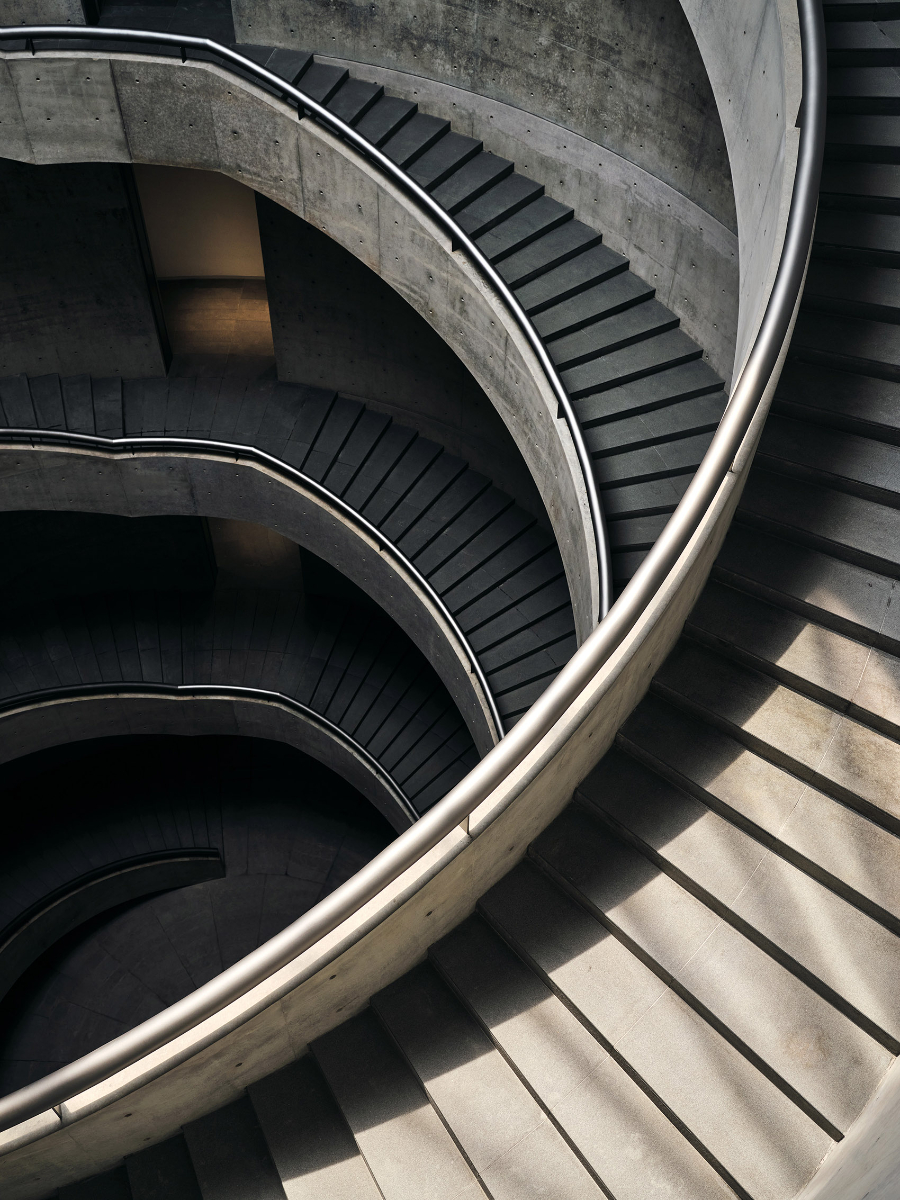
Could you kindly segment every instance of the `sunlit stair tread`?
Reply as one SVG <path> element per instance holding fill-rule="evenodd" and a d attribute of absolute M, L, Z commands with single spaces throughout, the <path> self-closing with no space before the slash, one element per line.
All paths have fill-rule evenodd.
<path fill-rule="evenodd" d="M 603 254 L 590 255 L 590 251 L 600 247 L 602 239 L 599 233 L 578 220 L 574 219 L 555 227 L 502 260 L 498 265 L 499 272 L 504 280 L 519 293 L 518 298 L 528 312 L 536 311 L 547 297 L 560 298 L 566 287 L 579 288 L 598 278 L 616 256 L 610 250 Z M 562 268 L 572 261 L 573 265 L 571 272 L 563 272 Z M 537 282 L 546 276 L 550 276 L 542 286 Z"/>
<path fill-rule="evenodd" d="M 733 820 L 658 774 L 649 742 L 657 733 L 658 709 L 641 707 L 623 728 L 621 742 L 627 748 L 642 753 L 643 762 L 617 750 L 607 755 L 577 792 L 611 828 L 840 1011 L 876 1041 L 896 1054 L 898 1021 L 897 980 L 900 967 L 897 936 L 851 902 L 740 828 Z M 761 791 L 768 776 L 751 768 L 726 791 L 725 802 L 751 808 L 770 805 L 786 814 L 804 788 L 800 781 L 785 776 L 786 791 L 778 798 Z M 675 724 L 666 735 L 663 721 L 658 727 L 663 760 L 674 755 L 677 772 L 703 772 L 699 758 L 706 743 L 701 740 L 694 756 L 688 744 L 679 758 L 671 743 L 686 730 Z M 740 746 L 719 758 L 739 762 Z M 732 799 L 730 791 L 747 791 L 749 799 Z M 701 774 L 700 790 L 709 785 Z"/>
<path fill-rule="evenodd" d="M 563 372 L 562 380 L 573 399 L 579 399 L 624 383 L 643 378 L 666 368 L 701 357 L 701 348 L 679 329 L 671 329 L 650 339 L 639 342 Z"/>
<path fill-rule="evenodd" d="M 678 318 L 653 298 L 627 307 L 551 342 L 547 348 L 558 370 L 564 371 L 603 356 L 658 336 L 677 327 Z"/>
<path fill-rule="evenodd" d="M 456 214 L 459 226 L 471 237 L 476 240 L 544 194 L 544 186 L 515 172 L 506 176 L 477 198 L 471 201 Z"/>
<path fill-rule="evenodd" d="M 573 216 L 573 209 L 545 195 L 541 195 L 532 202 L 495 226 L 478 238 L 479 247 L 491 261 L 496 264 L 571 220 Z"/>
<path fill-rule="evenodd" d="M 602 925 L 529 864 L 521 864 L 482 898 L 479 906 L 490 922 L 555 990 L 595 1035 L 675 1116 L 712 1160 L 752 1196 L 791 1197 L 815 1168 L 831 1140 L 739 1052 Z M 728 1121 L 722 1121 L 720 1095 L 726 1079 L 731 1101 Z M 777 1138 L 786 1149 L 782 1154 L 772 1154 L 772 1140 Z"/>
<path fill-rule="evenodd" d="M 900 743 L 760 673 L 716 654 L 701 645 L 684 642 L 675 650 L 653 681 L 653 690 L 721 729 L 759 754 L 894 831 L 900 830 L 900 805 L 895 784 L 900 767 Z"/>
<path fill-rule="evenodd" d="M 469 1200 L 486 1194 L 412 1072 L 370 1011 L 347 1021 L 340 1029 L 314 1041 L 311 1050 L 347 1121 L 384 1200 L 442 1200 L 449 1195 Z"/>
<path fill-rule="evenodd" d="M 408 168 L 423 154 L 449 132 L 450 121 L 427 114 L 417 112 L 406 123 L 381 146 L 386 156 L 403 168 Z"/>
<path fill-rule="evenodd" d="M 893 507 L 900 507 L 900 447 L 814 423 L 773 414 L 767 423 L 758 452 L 761 465 L 814 481 Z"/>
<path fill-rule="evenodd" d="M 898 583 L 892 578 L 828 555 L 819 550 L 803 547 L 737 523 L 729 532 L 714 568 L 714 576 L 843 633 L 895 654 L 900 653 L 900 605 L 892 603 Z"/>
<path fill-rule="evenodd" d="M 750 478 L 743 494 L 739 520 L 758 525 L 765 530 L 826 552 L 873 571 L 900 577 L 900 513 L 894 508 L 813 483 L 758 470 Z"/>
<path fill-rule="evenodd" d="M 408 174 L 421 186 L 432 191 L 483 150 L 483 143 L 471 137 L 451 131 L 446 133 L 407 167 Z"/>
<path fill-rule="evenodd" d="M 355 125 L 383 94 L 383 86 L 351 77 L 346 80 L 327 102 L 327 108 L 337 116 L 351 125 Z"/>
<path fill-rule="evenodd" d="M 347 81 L 349 73 L 346 69 L 335 65 L 317 62 L 313 62 L 304 72 L 296 84 L 297 89 L 321 104 L 327 104 L 343 84 Z"/>
<path fill-rule="evenodd" d="M 659 1195 L 689 1195 L 695 1200 L 729 1200 L 734 1194 L 701 1156 L 536 973 L 530 970 L 477 915 L 430 949 L 431 960 L 502 1053 L 525 1080 L 536 1097 L 607 1190 L 619 1200 L 644 1200 L 650 1181 Z M 631 1148 L 626 1156 L 619 1152 L 623 1144 Z"/>
<path fill-rule="evenodd" d="M 490 1195 L 498 1200 L 532 1200 L 551 1194 L 559 1200 L 587 1200 L 605 1195 L 488 1036 L 428 964 L 423 964 L 372 998 L 372 1006 L 386 1030 L 398 1046 L 435 1110 L 439 1113 Z"/>
<path fill-rule="evenodd" d="M 573 806 L 535 841 L 530 852 L 583 905 L 693 1008 L 737 1042 L 741 1051 L 817 1122 L 844 1132 L 861 1110 L 892 1060 L 891 1054 L 648 859 L 615 837 L 586 811 Z M 836 1055 L 826 1064 L 800 1059 L 790 1048 L 799 1028 L 813 1029 L 830 1045 L 841 1046 L 847 1057 Z M 743 979 L 742 988 L 733 987 L 734 977 Z"/>
<path fill-rule="evenodd" d="M 380 148 L 408 121 L 417 113 L 418 107 L 415 103 L 396 97 L 382 95 L 359 120 L 356 125 L 357 130 L 368 140 Z"/>
<path fill-rule="evenodd" d="M 626 270 L 620 270 L 617 263 L 612 263 L 608 272 L 597 282 L 567 298 L 544 308 L 534 317 L 535 328 L 550 345 L 553 354 L 554 339 L 564 337 L 622 311 L 651 300 L 655 290 Z"/>
<path fill-rule="evenodd" d="M 699 821 L 698 836 L 706 826 L 715 829 L 734 846 L 730 852 L 716 851 L 712 859 L 725 869 L 731 856 L 746 853 L 751 871 L 756 860 L 752 845 L 729 831 L 730 823 L 892 931 L 900 933 L 900 902 L 896 887 L 898 849 L 895 835 L 742 745 L 723 732 L 683 712 L 653 694 L 644 699 L 617 735 L 620 746 L 651 770 L 719 815 L 712 821 L 690 801 L 655 782 L 615 752 L 591 794 L 620 829 L 623 820 L 631 833 L 640 832 L 636 820 L 642 808 L 659 820 L 658 837 L 678 836 L 689 854 L 692 840 L 699 850 L 704 841 L 694 839 L 693 820 Z M 633 807 L 635 821 L 628 820 L 625 804 L 635 793 L 648 798 Z M 658 794 L 660 807 L 656 811 L 648 800 Z M 623 778 L 621 787 L 615 783 L 617 769 Z M 671 811 L 667 821 L 664 805 Z"/>
<path fill-rule="evenodd" d="M 492 188 L 501 180 L 512 173 L 514 166 L 512 162 L 489 152 L 481 152 L 466 162 L 447 179 L 433 189 L 434 198 L 451 214 L 455 214 Z"/>
<path fill-rule="evenodd" d="M 292 1200 L 382 1200 L 382 1196 L 320 1071 L 309 1054 L 294 1063 L 254 1084 L 248 1089 L 255 1113 L 276 1168 L 283 1183 L 289 1184 Z"/>
<path fill-rule="evenodd" d="M 796 614 L 788 613 L 764 601 L 714 582 L 708 585 L 685 627 L 691 637 L 839 711 L 892 736 L 900 737 L 900 709 L 897 704 L 899 667 L 893 655 L 880 651 Z"/>

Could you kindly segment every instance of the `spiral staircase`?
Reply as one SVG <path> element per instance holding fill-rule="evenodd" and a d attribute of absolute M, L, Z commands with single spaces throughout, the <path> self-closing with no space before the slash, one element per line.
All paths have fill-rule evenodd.
<path fill-rule="evenodd" d="M 663 304 L 638 236 L 627 256 L 621 225 L 644 219 L 564 203 L 465 118 L 430 112 L 392 67 L 300 49 L 293 27 L 278 45 L 241 41 L 254 6 L 181 3 L 169 6 L 104 5 L 42 30 L 31 10 L 0 41 L 33 147 L 41 146 L 25 69 L 107 62 L 120 81 L 141 62 L 172 90 L 187 77 L 233 90 L 261 129 L 299 128 L 303 180 L 358 180 L 360 203 L 309 219 L 362 258 L 365 188 L 378 186 L 381 225 L 410 212 L 408 281 L 381 247 L 380 271 L 462 356 L 513 433 L 547 511 L 532 510 L 459 455 L 368 399 L 290 379 L 20 373 L 0 380 L 0 458 L 9 541 L 24 564 L 51 528 L 111 539 L 82 594 L 38 593 L 26 568 L 8 584 L 0 638 L 0 769 L 17 799 L 37 762 L 51 788 L 77 796 L 51 823 L 26 813 L 1 861 L 0 1018 L 8 1025 L 0 1068 L 0 1178 L 5 1196 L 46 1200 L 340 1200 L 466 1197 L 643 1200 L 886 1200 L 897 1191 L 900 1027 L 900 624 L 900 473 L 898 244 L 900 4 L 805 1 L 710 15 L 685 4 L 730 154 L 741 261 L 733 379 L 726 386 L 712 322 L 673 286 Z M 175 567 L 132 570 L 119 522 L 182 521 L 185 538 L 227 509 L 330 563 L 321 595 L 292 583 L 214 582 L 190 539 Z M 119 813 L 117 764 L 172 733 L 226 734 L 221 768 L 175 755 L 172 784 L 153 782 Z M 275 798 L 239 763 L 250 736 L 281 757 Z M 214 968 L 194 957 L 194 897 L 203 897 L 221 931 Z M 296 811 L 290 791 L 299 769 L 337 806 Z M 420 265 L 467 291 L 426 291 Z M 251 921 L 228 904 L 249 889 L 258 862 Z M 109 801 L 84 798 L 108 776 Z"/>

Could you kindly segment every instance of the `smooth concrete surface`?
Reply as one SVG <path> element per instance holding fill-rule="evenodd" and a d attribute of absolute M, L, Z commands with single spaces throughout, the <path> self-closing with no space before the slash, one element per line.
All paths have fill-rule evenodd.
<path fill-rule="evenodd" d="M 508 323 L 501 306 L 462 255 L 453 252 L 446 237 L 403 196 L 342 143 L 273 98 L 211 64 L 117 55 L 59 53 L 42 60 L 38 79 L 30 55 L 7 55 L 0 84 L 0 108 L 10 114 L 9 132 L 2 140 L 3 153 L 28 162 L 64 161 L 68 158 L 144 162 L 218 170 L 240 180 L 321 229 L 373 269 L 426 319 L 468 367 L 507 426 L 539 490 L 563 557 L 580 639 L 591 630 L 599 604 L 599 577 L 585 489 L 571 438 L 552 391 L 522 334 Z"/>
<path fill-rule="evenodd" d="M 157 279 L 233 278 L 261 279 L 265 275 L 260 245 L 253 190 L 218 172 L 158 166 L 138 163 L 133 168 Z"/>
<path fill-rule="evenodd" d="M 101 163 L 61 163 L 40 169 L 24 163 L 0 159 L 0 194 L 4 217 L 0 229 L 0 374 L 30 373 L 163 375 L 165 368 L 137 227 L 123 168 Z M 0 134 L 0 155 L 9 152 L 4 137 Z"/>
<path fill-rule="evenodd" d="M 455 131 L 480 139 L 487 150 L 516 163 L 518 169 L 544 186 L 547 195 L 574 208 L 576 218 L 601 231 L 605 245 L 629 258 L 630 269 L 655 289 L 659 299 L 680 318 L 683 330 L 703 347 L 706 360 L 727 382 L 731 377 L 734 360 L 738 304 L 738 241 L 733 221 L 712 215 L 703 204 L 636 161 L 597 142 L 597 136 L 584 135 L 510 103 L 421 75 L 322 55 L 322 60 L 348 68 L 354 77 L 382 84 L 389 93 L 417 103 L 423 111 L 450 120 Z"/>
<path fill-rule="evenodd" d="M 722 130 L 704 67 L 689 25 L 675 0 L 645 0 L 640 5 L 550 4 L 526 11 L 512 2 L 471 4 L 466 10 L 434 0 L 425 7 L 410 3 L 375 7 L 360 2 L 324 9 L 306 0 L 235 0 L 233 7 L 237 40 L 293 47 L 428 78 L 512 106 L 588 138 L 677 188 L 730 228 L 734 228 L 734 208 Z"/>
<path fill-rule="evenodd" d="M 494 743 L 489 709 L 462 645 L 426 593 L 359 527 L 312 492 L 253 462 L 186 453 L 108 454 L 67 449 L 29 449 L 26 455 L 15 447 L 0 448 L 0 507 L 15 510 L 73 511 L 127 516 L 191 515 L 260 525 L 323 558 L 358 586 L 399 624 L 428 659 L 449 691 L 482 754 Z"/>
<path fill-rule="evenodd" d="M 680 0 L 700 51 L 719 114 L 730 161 L 740 250 L 740 300 L 734 373 L 743 365 L 763 316 L 765 305 L 777 270 L 793 185 L 799 134 L 797 122 L 802 91 L 802 69 L 798 14 L 793 0 L 749 0 L 739 5 L 722 5 L 713 0 Z"/>
<path fill-rule="evenodd" d="M 196 376 L 271 379 L 276 375 L 275 357 L 266 286 L 264 279 L 218 278 L 161 280 L 159 290 L 172 356 L 168 378 L 180 378 Z"/>
<path fill-rule="evenodd" d="M 82 0 L 3 0 L 0 4 L 0 23 L 7 25 L 42 23 L 85 25 L 85 19 Z"/>

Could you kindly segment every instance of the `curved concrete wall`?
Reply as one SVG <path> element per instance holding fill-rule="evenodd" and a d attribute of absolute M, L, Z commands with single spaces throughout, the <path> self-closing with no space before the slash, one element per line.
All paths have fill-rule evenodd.
<path fill-rule="evenodd" d="M 318 497 L 255 463 L 182 452 L 113 455 L 65 448 L 0 446 L 0 510 L 31 510 L 104 513 L 128 518 L 159 515 L 216 517 L 253 522 L 273 529 L 332 564 L 373 598 L 413 640 L 440 676 L 465 721 L 481 754 L 493 745 L 490 714 L 467 659 L 441 615 L 415 581 L 400 573 L 376 543 Z"/>
<path fill-rule="evenodd" d="M 134 161 L 202 167 L 232 175 L 318 227 L 373 269 L 424 317 L 467 365 L 506 424 L 539 489 L 563 557 L 579 634 L 586 637 L 599 606 L 598 572 L 585 488 L 567 426 L 557 413 L 557 403 L 536 358 L 521 334 L 507 323 L 503 307 L 436 226 L 338 140 L 265 93 L 210 64 L 88 52 L 56 55 L 35 62 L 29 53 L 10 55 L 0 63 L 0 154 L 24 161 Z"/>
<path fill-rule="evenodd" d="M 391 791 L 366 760 L 316 722 L 276 702 L 216 697 L 111 694 L 44 701 L 8 711 L 1 715 L 0 763 L 62 745 L 99 738 L 125 736 L 204 736 L 208 735 L 249 737 L 282 742 L 304 752 L 335 772 L 365 796 L 398 832 L 409 826 L 409 820 Z"/>
<path fill-rule="evenodd" d="M 659 298 L 681 318 L 686 332 L 704 347 L 714 368 L 727 379 L 731 376 L 736 332 L 738 279 L 735 207 L 727 152 L 715 100 L 690 26 L 676 0 L 644 0 L 639 4 L 546 3 L 535 10 L 504 0 L 490 4 L 481 0 L 465 8 L 442 2 L 377 5 L 362 1 L 327 6 L 306 0 L 233 0 L 236 35 L 240 41 L 301 47 L 351 67 L 356 76 L 382 83 L 393 93 L 419 102 L 424 111 L 453 120 L 455 130 L 483 139 L 485 148 L 513 160 L 555 198 L 574 207 L 578 218 L 602 229 L 609 246 L 629 257 L 633 270 L 657 287 Z"/>
<path fill-rule="evenodd" d="M 796 166 L 799 137 L 797 122 L 802 92 L 802 69 L 798 17 L 795 0 L 744 0 L 740 5 L 716 3 L 712 0 L 681 0 L 705 63 L 720 115 L 732 169 L 740 251 L 740 306 L 735 359 L 736 370 L 744 362 L 758 328 L 779 261 Z"/>

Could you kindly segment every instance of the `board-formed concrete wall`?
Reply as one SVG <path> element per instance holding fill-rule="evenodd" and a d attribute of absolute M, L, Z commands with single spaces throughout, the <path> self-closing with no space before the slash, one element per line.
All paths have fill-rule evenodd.
<path fill-rule="evenodd" d="M 91 163 L 56 164 L 41 168 L 0 158 L 0 375 L 44 373 L 149 376 L 166 373 L 145 270 L 122 168 L 111 164 Z"/>

